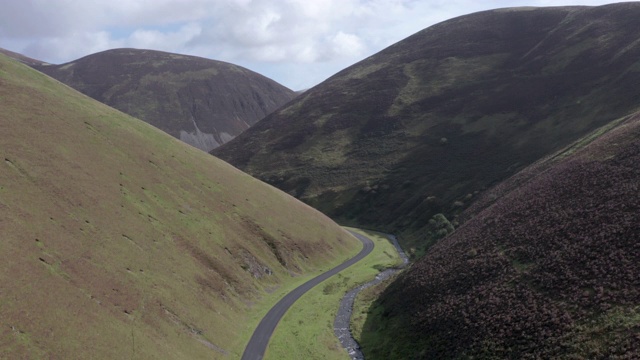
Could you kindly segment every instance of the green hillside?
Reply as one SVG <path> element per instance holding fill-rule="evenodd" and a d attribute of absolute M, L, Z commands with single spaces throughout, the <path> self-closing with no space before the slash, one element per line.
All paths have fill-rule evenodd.
<path fill-rule="evenodd" d="M 0 55 L 0 254 L 0 358 L 105 359 L 164 359 L 237 358 L 262 314 L 288 288 L 358 252 L 360 243 L 318 211 L 208 155 L 181 142 L 143 122 L 103 105 L 16 61 Z"/>
<path fill-rule="evenodd" d="M 621 3 L 598 7 L 562 7 L 502 9 L 477 13 L 449 20 L 423 30 L 356 64 L 306 92 L 226 145 L 211 152 L 235 166 L 296 196 L 342 223 L 397 233 L 411 254 L 417 255 L 462 222 L 458 216 L 484 192 L 544 156 L 560 149 L 595 129 L 636 110 L 640 96 L 640 50 L 638 20 L 640 16 L 640 3 Z"/>

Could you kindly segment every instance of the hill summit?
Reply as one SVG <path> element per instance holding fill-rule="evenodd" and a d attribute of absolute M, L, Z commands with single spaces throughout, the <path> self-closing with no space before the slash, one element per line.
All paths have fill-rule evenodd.
<path fill-rule="evenodd" d="M 65 64 L 33 66 L 37 69 L 97 100 L 147 122 L 193 146 L 208 151 L 232 139 L 271 112 L 295 97 L 294 92 L 270 79 L 247 69 L 229 63 L 197 57 L 150 50 L 128 49 L 114 49 L 90 55 Z"/>

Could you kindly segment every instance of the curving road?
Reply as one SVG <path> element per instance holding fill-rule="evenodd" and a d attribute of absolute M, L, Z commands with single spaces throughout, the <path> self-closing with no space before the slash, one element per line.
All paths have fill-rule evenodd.
<path fill-rule="evenodd" d="M 247 345 L 242 356 L 242 360 L 261 360 L 263 357 L 270 339 L 279 321 L 293 304 L 298 299 L 309 290 L 323 281 L 354 264 L 368 255 L 373 249 L 374 245 L 372 241 L 365 236 L 349 231 L 363 243 L 363 248 L 356 256 L 310 280 L 290 292 L 271 308 L 258 325 Z"/>

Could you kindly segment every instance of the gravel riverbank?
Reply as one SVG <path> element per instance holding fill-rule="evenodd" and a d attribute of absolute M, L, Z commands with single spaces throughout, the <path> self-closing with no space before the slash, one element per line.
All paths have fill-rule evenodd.
<path fill-rule="evenodd" d="M 391 268 L 381 272 L 371 281 L 361 285 L 347 292 L 340 302 L 340 306 L 334 321 L 334 333 L 339 339 L 342 345 L 347 351 L 352 360 L 364 360 L 364 356 L 360 350 L 359 345 L 352 335 L 350 328 L 350 322 L 352 314 L 354 301 L 358 293 L 364 289 L 377 284 L 388 278 L 399 270 L 398 268 Z M 396 249 L 403 262 L 402 268 L 407 265 L 409 260 L 407 256 L 398 243 L 397 238 L 393 235 L 387 234 L 386 236 Z"/>

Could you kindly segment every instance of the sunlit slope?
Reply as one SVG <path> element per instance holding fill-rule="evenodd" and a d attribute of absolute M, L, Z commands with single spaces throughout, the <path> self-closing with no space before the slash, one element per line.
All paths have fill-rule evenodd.
<path fill-rule="evenodd" d="M 325 216 L 285 194 L 200 151 L 186 145 L 143 122 L 101 104 L 13 60 L 0 55 L 0 249 L 0 358 L 91 358 L 120 359 L 213 358 L 238 355 L 251 332 L 244 323 L 264 304 L 264 296 L 279 286 L 297 281 L 296 275 L 325 268 L 357 252 L 359 244 Z"/>

